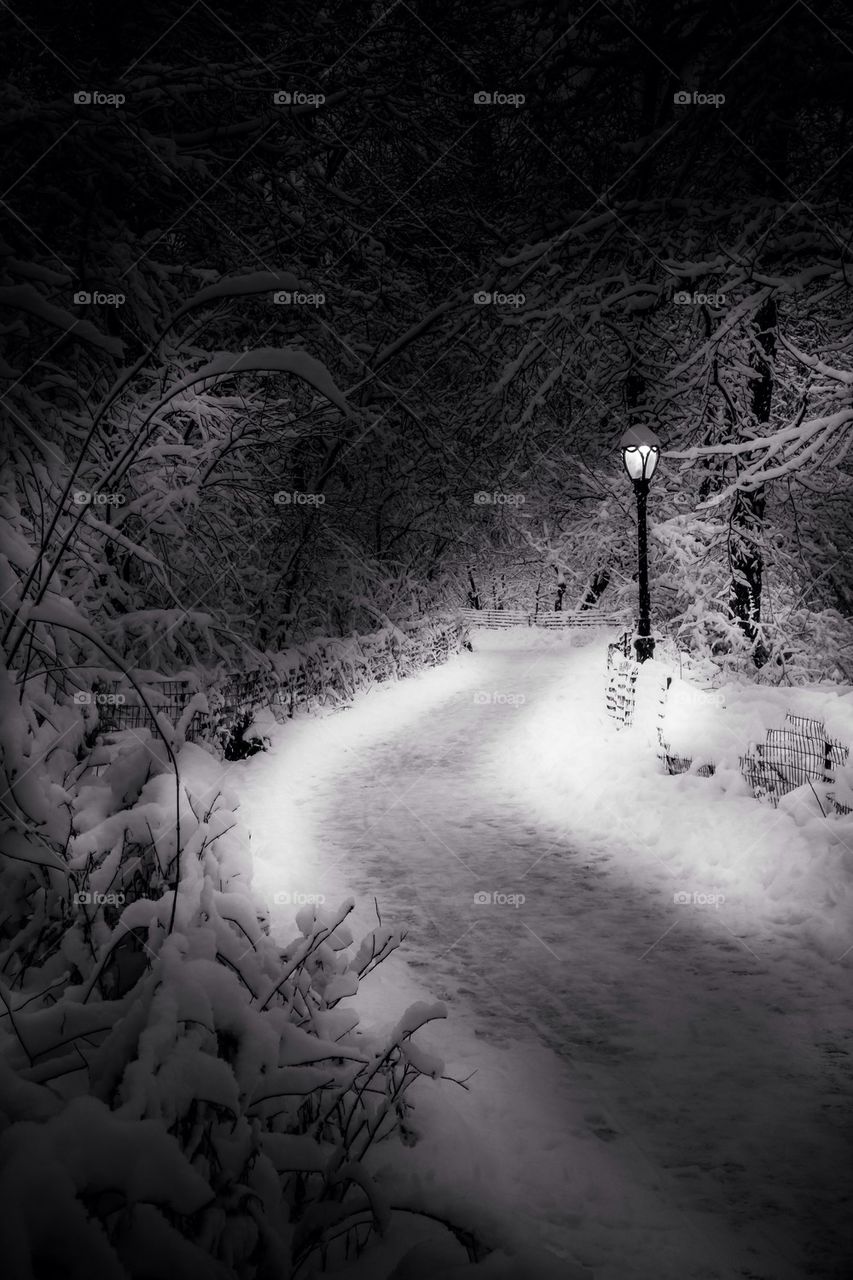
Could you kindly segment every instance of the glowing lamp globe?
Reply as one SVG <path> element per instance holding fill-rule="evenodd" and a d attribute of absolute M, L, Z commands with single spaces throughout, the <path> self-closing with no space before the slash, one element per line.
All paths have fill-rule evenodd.
<path fill-rule="evenodd" d="M 660 440 L 649 428 L 642 426 L 628 428 L 620 442 L 620 446 L 624 467 L 632 481 L 650 481 L 658 464 L 660 453 Z"/>

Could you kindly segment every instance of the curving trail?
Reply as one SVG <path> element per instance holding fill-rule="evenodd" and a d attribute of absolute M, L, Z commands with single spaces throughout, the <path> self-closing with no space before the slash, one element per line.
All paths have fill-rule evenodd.
<path fill-rule="evenodd" d="M 363 906 L 377 897 L 384 918 L 409 930 L 396 977 L 448 1002 L 449 1017 L 438 1038 L 449 1067 L 479 1068 L 470 1096 L 451 1095 L 458 1124 L 471 1123 L 496 1170 L 494 1184 L 533 1239 L 592 1267 L 600 1280 L 741 1277 L 764 1280 L 853 1275 L 853 1075 L 853 1036 L 844 969 L 758 924 L 747 945 L 721 909 L 677 913 L 669 870 L 646 859 L 635 861 L 607 837 L 608 814 L 603 812 L 598 840 L 553 823 L 524 789 L 524 761 L 512 753 L 558 685 L 600 678 L 602 646 L 526 648 L 480 647 L 442 669 L 360 698 L 347 712 L 282 728 L 270 753 L 231 767 L 255 847 L 259 886 L 273 901 L 277 892 L 351 892 Z M 289 937 L 293 908 L 273 905 L 275 927 Z M 434 1159 L 452 1183 L 455 1171 L 439 1150 Z M 572 751 L 590 750 L 581 724 Z"/>

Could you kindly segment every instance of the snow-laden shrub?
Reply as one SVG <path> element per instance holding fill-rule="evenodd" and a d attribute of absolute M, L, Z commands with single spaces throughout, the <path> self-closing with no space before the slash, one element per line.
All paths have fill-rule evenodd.
<path fill-rule="evenodd" d="M 405 1124 L 407 1088 L 421 1074 L 439 1075 L 443 1066 L 415 1046 L 411 1037 L 425 1023 L 445 1015 L 441 1005 L 415 1005 L 382 1042 L 361 1032 L 355 1004 L 360 982 L 399 945 L 402 935 L 380 924 L 356 946 L 345 922 L 353 903 L 331 910 L 310 906 L 297 914 L 295 938 L 283 949 L 268 934 L 264 910 L 252 893 L 249 839 L 229 798 L 186 784 L 182 764 L 212 763 L 202 748 L 136 731 L 96 740 L 89 708 L 33 682 L 30 695 L 5 671 L 0 686 L 5 791 L 0 924 L 0 1190 L 4 1203 L 4 1250 L 16 1277 L 97 1274 L 117 1280 L 165 1275 L 286 1277 L 322 1253 L 363 1241 L 386 1222 L 389 1207 L 362 1162 L 369 1148 Z"/>
<path fill-rule="evenodd" d="M 795 541 L 793 533 L 762 539 L 765 572 L 759 640 L 768 658 L 759 668 L 754 661 L 755 649 L 730 614 L 726 548 L 729 525 L 723 520 L 684 514 L 651 523 L 651 556 L 654 616 L 681 648 L 711 671 L 715 684 L 740 679 L 762 684 L 793 686 L 826 679 L 848 683 L 853 675 L 853 623 L 837 609 L 811 567 L 791 553 L 787 543 Z"/>

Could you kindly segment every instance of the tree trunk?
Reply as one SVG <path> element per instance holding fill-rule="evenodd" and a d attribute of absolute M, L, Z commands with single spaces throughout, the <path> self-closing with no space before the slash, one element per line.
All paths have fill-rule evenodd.
<path fill-rule="evenodd" d="M 536 586 L 534 609 L 534 619 L 538 617 L 539 612 L 542 581 L 544 570 L 544 565 L 541 565 Z"/>
<path fill-rule="evenodd" d="M 565 577 L 555 565 L 555 571 L 558 575 L 557 586 L 557 590 L 554 603 L 554 611 L 562 611 L 563 605 L 563 601 L 567 585 Z"/>
<path fill-rule="evenodd" d="M 579 607 L 581 611 L 585 611 L 595 606 L 606 589 L 610 580 L 610 571 L 606 567 L 595 572 L 587 587 Z"/>

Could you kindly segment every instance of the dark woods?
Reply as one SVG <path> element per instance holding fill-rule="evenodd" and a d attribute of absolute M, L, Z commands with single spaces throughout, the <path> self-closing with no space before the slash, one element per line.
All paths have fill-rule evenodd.
<path fill-rule="evenodd" d="M 607 580 L 607 600 L 632 599 L 632 506 L 619 475 L 615 444 L 629 419 L 653 424 L 670 452 L 651 496 L 657 605 L 685 642 L 760 664 L 785 651 L 813 668 L 835 663 L 840 613 L 849 610 L 849 294 L 850 170 L 847 95 L 853 36 L 844 6 L 794 7 L 777 23 L 730 5 L 494 5 L 205 6 L 129 9 L 103 4 L 5 14 L 4 138 L 5 512 L 16 548 L 8 572 L 29 584 L 4 598 L 9 643 L 19 601 L 66 599 L 121 652 L 174 668 L 199 655 L 346 631 L 481 597 L 485 603 L 530 604 L 538 586 L 555 605 L 575 606 Z M 299 368 L 233 368 L 249 351 L 302 352 L 318 363 L 312 380 Z M 284 282 L 277 288 L 197 296 L 222 279 L 266 273 Z M 346 397 L 349 413 L 325 393 L 327 380 Z M 188 382 L 222 352 L 218 373 Z M 31 577 L 24 544 L 41 558 Z"/>

